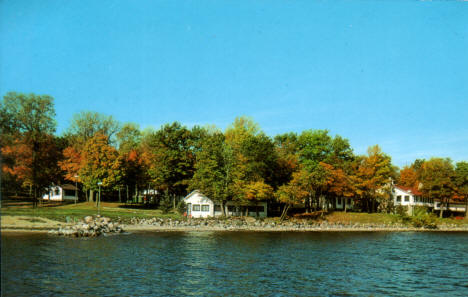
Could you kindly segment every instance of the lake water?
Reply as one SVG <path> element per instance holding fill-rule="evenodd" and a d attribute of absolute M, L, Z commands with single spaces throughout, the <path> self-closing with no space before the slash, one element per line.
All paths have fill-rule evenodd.
<path fill-rule="evenodd" d="M 411 233 L 361 232 L 357 233 L 323 232 L 294 233 L 290 232 L 165 232 L 161 233 L 144 233 L 85 239 L 60 238 L 42 234 L 3 234 L 1 245 L 1 296 L 242 296 L 468 296 L 468 233 Z"/>

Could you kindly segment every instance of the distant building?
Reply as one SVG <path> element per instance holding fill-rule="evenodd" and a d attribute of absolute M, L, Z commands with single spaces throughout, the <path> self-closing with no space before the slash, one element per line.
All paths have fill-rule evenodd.
<path fill-rule="evenodd" d="M 62 185 L 54 186 L 49 187 L 49 192 L 43 195 L 43 200 L 56 201 L 63 201 L 67 200 L 69 201 L 73 201 L 78 197 L 76 196 L 77 192 L 76 193 L 77 188 L 74 185 L 70 184 L 66 184 Z"/>
<path fill-rule="evenodd" d="M 195 218 L 202 218 L 218 216 L 222 215 L 221 205 L 216 203 L 206 196 L 199 191 L 198 190 L 194 190 L 183 199 L 183 200 L 187 206 L 187 216 Z M 243 214 L 248 213 L 248 216 L 257 216 L 257 212 L 259 217 L 267 217 L 267 202 L 260 202 L 254 205 L 239 206 L 234 204 L 233 202 L 227 202 L 225 206 L 225 211 L 226 215 L 231 216 L 238 216 Z"/>
<path fill-rule="evenodd" d="M 441 206 L 441 202 L 432 198 L 423 197 L 421 192 L 417 188 L 411 187 L 401 186 L 397 185 L 399 186 L 394 186 L 393 192 L 394 206 L 406 206 L 408 214 L 414 214 L 414 206 L 424 206 L 431 210 L 440 211 Z M 450 199 L 448 209 L 452 212 L 465 212 L 465 203 L 456 197 Z M 447 210 L 447 206 L 443 205 L 444 210 Z"/>

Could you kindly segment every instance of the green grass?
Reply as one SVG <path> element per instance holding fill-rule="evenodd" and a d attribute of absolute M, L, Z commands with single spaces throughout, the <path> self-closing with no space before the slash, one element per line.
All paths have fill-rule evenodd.
<path fill-rule="evenodd" d="M 71 220 L 79 220 L 88 215 L 98 215 L 98 210 L 94 203 L 87 203 L 83 203 L 63 205 L 64 206 L 30 208 L 18 207 L 1 208 L 1 215 L 41 217 L 64 222 L 67 220 L 67 216 Z M 182 219 L 183 218 L 180 214 L 173 212 L 164 215 L 161 210 L 149 209 L 123 208 L 118 206 L 125 206 L 125 204 L 113 203 L 102 203 L 100 214 L 115 220 L 119 218 L 124 222 L 129 222 L 132 217 L 141 218 L 151 218 L 155 217 L 160 218 Z"/>

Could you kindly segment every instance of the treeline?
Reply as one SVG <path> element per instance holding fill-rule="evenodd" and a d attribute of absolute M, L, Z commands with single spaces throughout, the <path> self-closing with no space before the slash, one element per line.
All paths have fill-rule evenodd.
<path fill-rule="evenodd" d="M 308 211 L 326 208 L 333 199 L 339 197 L 353 197 L 356 208 L 370 212 L 392 212 L 391 186 L 394 181 L 408 185 L 420 187 L 425 195 L 445 201 L 454 197 L 467 200 L 468 162 L 458 162 L 455 167 L 449 159 L 433 158 L 427 161 L 417 159 L 412 166 L 403 168 L 401 172 L 391 162 L 391 158 L 376 145 L 369 148 L 366 155 L 355 155 L 348 140 L 338 135 L 333 136 L 326 130 L 306 130 L 298 134 L 290 132 L 269 138 L 251 118 L 238 117 L 224 132 L 214 127 L 195 126 L 190 129 L 177 122 L 164 125 L 158 130 L 148 129 L 143 131 L 134 123 L 120 123 L 112 117 L 93 112 L 81 112 L 74 115 L 70 125 L 62 136 L 55 136 L 56 123 L 53 100 L 50 96 L 9 92 L 0 103 L 2 170 L 2 184 L 7 193 L 27 189 L 36 200 L 53 183 L 78 182 L 90 200 L 98 187 L 98 181 L 106 191 L 124 190 L 134 196 L 143 189 L 155 189 L 176 199 L 195 189 L 199 189 L 210 198 L 222 205 L 231 200 L 240 205 L 250 205 L 260 201 L 273 200 L 284 205 L 283 216 L 287 213 L 288 208 L 296 204 L 304 205 Z"/>

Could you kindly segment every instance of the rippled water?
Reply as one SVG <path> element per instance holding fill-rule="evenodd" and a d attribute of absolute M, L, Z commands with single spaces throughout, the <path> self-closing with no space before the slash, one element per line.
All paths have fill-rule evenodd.
<path fill-rule="evenodd" d="M 87 239 L 74 239 L 53 237 L 44 234 L 30 235 L 2 235 L 1 296 L 184 296 L 188 295 L 209 296 L 434 296 L 468 296 L 468 233 L 395 233 L 373 232 L 354 233 L 220 232 L 174 232 L 170 233 L 145 233 Z"/>

